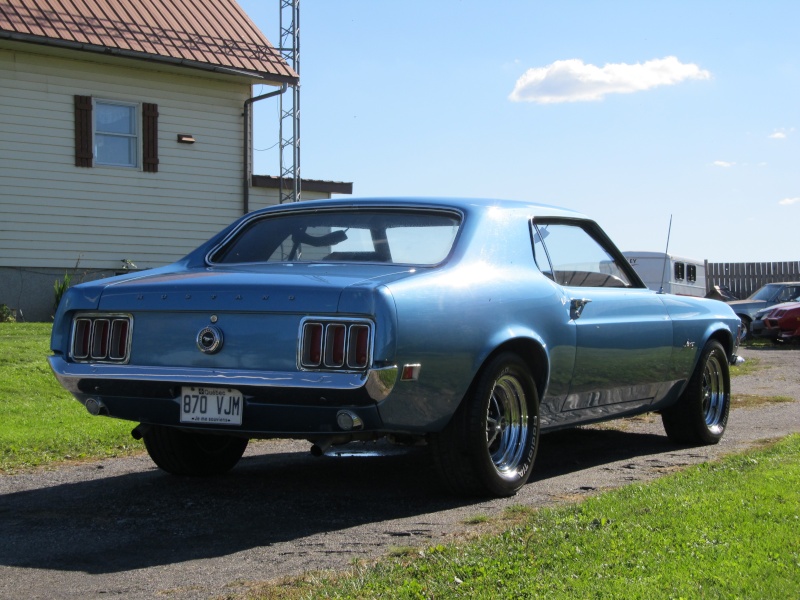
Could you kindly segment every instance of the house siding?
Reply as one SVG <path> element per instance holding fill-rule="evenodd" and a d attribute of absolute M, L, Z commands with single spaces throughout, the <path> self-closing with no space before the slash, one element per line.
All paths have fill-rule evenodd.
<path fill-rule="evenodd" d="M 101 64 L 0 48 L 0 253 L 0 266 L 73 268 L 78 260 L 85 269 L 119 269 L 125 258 L 144 268 L 161 265 L 178 259 L 242 213 L 242 105 L 250 95 L 250 85 Z M 74 95 L 158 105 L 159 157 L 158 173 L 110 167 L 79 168 L 75 166 L 74 127 Z M 191 133 L 197 141 L 191 145 L 177 143 L 177 133 Z"/>

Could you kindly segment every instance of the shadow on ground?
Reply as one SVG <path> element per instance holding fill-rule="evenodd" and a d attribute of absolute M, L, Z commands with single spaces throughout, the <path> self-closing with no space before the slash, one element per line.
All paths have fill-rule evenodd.
<path fill-rule="evenodd" d="M 425 448 L 397 449 L 380 444 L 348 446 L 341 455 L 315 458 L 304 452 L 266 453 L 245 458 L 228 476 L 210 479 L 172 477 L 154 469 L 119 476 L 103 477 L 101 469 L 96 479 L 0 496 L 0 565 L 92 573 L 111 573 L 226 555 L 350 527 L 440 511 L 481 502 L 451 497 L 438 486 Z M 548 478 L 638 456 L 662 453 L 671 449 L 664 436 L 613 430 L 578 429 L 544 435 L 531 486 L 547 486 Z"/>

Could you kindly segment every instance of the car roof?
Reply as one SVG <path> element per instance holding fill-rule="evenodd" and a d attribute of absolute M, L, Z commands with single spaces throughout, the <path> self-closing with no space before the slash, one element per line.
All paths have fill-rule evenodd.
<path fill-rule="evenodd" d="M 366 207 L 384 208 L 401 207 L 434 208 L 455 209 L 466 213 L 502 209 L 524 212 L 531 217 L 559 217 L 587 219 L 586 215 L 564 208 L 522 200 L 448 197 L 365 197 L 361 198 L 342 198 L 314 200 L 304 200 L 300 202 L 271 206 L 250 214 L 260 214 L 290 210 L 301 210 L 327 208 L 343 208 Z"/>

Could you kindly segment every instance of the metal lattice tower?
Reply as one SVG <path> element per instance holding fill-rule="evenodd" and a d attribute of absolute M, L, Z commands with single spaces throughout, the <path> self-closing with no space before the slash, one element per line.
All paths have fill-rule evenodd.
<path fill-rule="evenodd" d="M 279 129 L 280 163 L 280 203 L 300 201 L 300 86 L 299 81 L 290 90 L 279 97 L 280 125 Z M 280 4 L 279 26 L 280 30 L 280 45 L 279 50 L 286 63 L 300 76 L 299 38 L 299 0 L 279 0 Z"/>

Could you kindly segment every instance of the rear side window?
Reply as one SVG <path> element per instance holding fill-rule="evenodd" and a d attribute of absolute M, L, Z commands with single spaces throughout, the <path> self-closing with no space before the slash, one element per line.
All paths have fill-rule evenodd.
<path fill-rule="evenodd" d="M 535 259 L 541 271 L 559 285 L 577 287 L 633 287 L 632 283 L 621 265 L 601 242 L 579 224 L 538 222 L 534 226 L 533 238 Z"/>
<path fill-rule="evenodd" d="M 219 264 L 297 262 L 359 262 L 434 265 L 444 261 L 450 253 L 461 223 L 460 215 L 443 211 L 347 210 L 336 210 L 270 215 L 249 222 L 210 255 L 209 262 Z"/>

